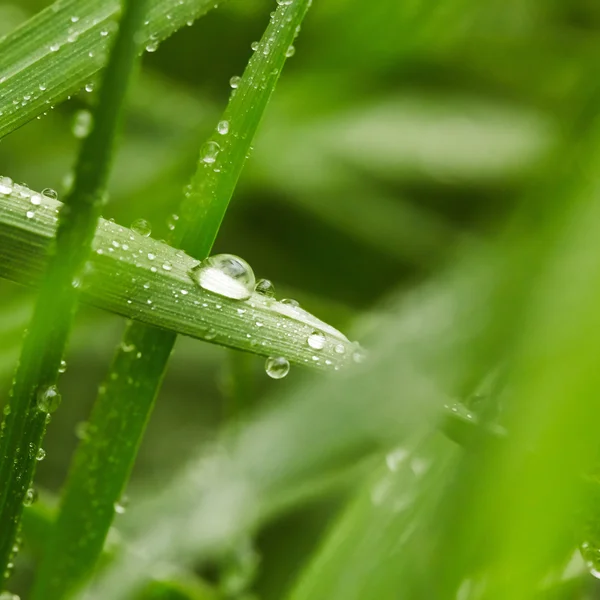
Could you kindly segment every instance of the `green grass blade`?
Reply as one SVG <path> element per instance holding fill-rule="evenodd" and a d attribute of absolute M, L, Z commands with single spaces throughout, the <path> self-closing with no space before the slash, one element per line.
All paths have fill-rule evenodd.
<path fill-rule="evenodd" d="M 79 583 L 96 562 L 114 515 L 114 508 L 127 482 L 175 340 L 175 333 L 149 329 L 143 325 L 132 324 L 127 331 L 91 416 L 88 437 L 78 448 L 63 496 L 55 533 L 52 538 L 35 587 L 33 598 L 63 597 L 64 593 Z M 282 4 L 274 14 L 256 53 L 250 61 L 238 88 L 234 93 L 216 132 L 201 151 L 199 166 L 181 210 L 180 228 L 175 235 L 177 245 L 193 256 L 203 258 L 209 254 L 248 153 L 254 135 L 285 61 L 288 49 L 296 35 L 310 1 L 299 0 L 291 4 Z M 223 327 L 231 327 L 234 315 L 246 319 L 258 305 L 269 308 L 286 306 L 254 294 L 248 304 L 213 296 L 216 314 L 221 314 Z M 328 366 L 334 366 L 333 354 L 340 355 L 338 343 L 329 345 L 329 359 L 311 352 L 303 360 Z M 263 332 L 267 320 L 252 320 L 252 333 L 246 331 L 246 349 L 257 347 L 256 330 Z M 206 149 L 216 144 L 215 138 L 219 138 L 220 151 L 216 157 L 207 157 Z M 203 337 L 217 339 L 217 328 L 207 328 Z M 305 331 L 302 351 L 311 350 L 305 342 L 311 331 Z M 274 337 L 282 337 L 275 323 L 271 322 Z M 178 291 L 182 303 L 192 295 Z M 347 356 L 351 353 L 344 340 L 341 346 Z M 227 318 L 223 313 L 227 303 L 232 310 Z M 189 262 L 184 277 L 188 280 Z M 290 352 L 275 352 L 287 357 Z M 223 133 L 224 121 L 228 131 Z M 196 322 L 198 310 L 194 310 Z"/>
<path fill-rule="evenodd" d="M 79 294 L 77 283 L 85 263 L 99 218 L 114 146 L 114 139 L 129 80 L 138 56 L 134 36 L 145 15 L 145 0 L 133 0 L 127 4 L 99 97 L 100 103 L 95 113 L 95 123 L 89 136 L 83 143 L 75 171 L 75 185 L 60 213 L 55 243 L 41 286 L 28 334 L 25 339 L 0 438 L 0 479 L 3 483 L 0 493 L 0 572 L 4 573 L 11 559 L 24 499 L 33 476 L 37 456 L 50 414 L 60 400 L 56 384 Z"/>
<path fill-rule="evenodd" d="M 0 139 L 78 91 L 93 80 L 95 76 L 106 64 L 108 49 L 116 34 L 116 21 L 121 5 L 120 0 L 59 0 L 0 41 Z M 203 15 L 216 5 L 215 0 L 149 0 L 148 22 L 140 29 L 139 48 L 152 48 L 186 24 Z"/>
<path fill-rule="evenodd" d="M 218 296 L 195 285 L 189 276 L 189 270 L 199 261 L 168 245 L 101 218 L 92 244 L 93 252 L 81 278 L 81 301 L 155 327 L 260 355 L 285 355 L 291 363 L 329 371 L 348 363 L 354 347 L 343 334 L 306 312 L 256 294 L 245 302 Z M 0 276 L 31 286 L 36 285 L 46 265 L 46 252 L 55 234 L 61 203 L 13 183 L 10 194 L 0 195 Z M 327 340 L 325 348 L 319 352 L 318 361 L 311 358 L 317 354 L 306 344 L 307 336 L 315 329 L 321 331 Z M 337 344 L 343 345 L 344 353 L 334 351 Z M 41 198 L 41 204 L 32 204 L 31 198 Z"/>

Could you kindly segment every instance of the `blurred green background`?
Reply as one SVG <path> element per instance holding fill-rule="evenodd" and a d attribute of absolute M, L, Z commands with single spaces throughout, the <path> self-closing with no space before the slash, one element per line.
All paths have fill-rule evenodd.
<path fill-rule="evenodd" d="M 501 230 L 559 135 L 564 116 L 577 104 L 583 86 L 600 54 L 600 4 L 591 0 L 430 0 L 315 0 L 274 96 L 218 238 L 215 250 L 237 254 L 249 261 L 258 277 L 274 280 L 279 296 L 292 297 L 333 326 L 351 333 L 357 316 L 384 309 L 388 295 L 408 290 L 440 272 L 467 243 L 493 236 Z M 228 99 L 230 77 L 241 74 L 250 55 L 250 43 L 260 37 L 273 7 L 270 0 L 231 0 L 144 56 L 143 71 L 134 91 L 104 216 L 125 225 L 142 216 L 152 222 L 153 238 L 166 238 L 170 218 L 196 162 L 199 145 L 213 128 Z M 231 372 L 241 363 L 224 349 L 180 338 L 132 479 L 129 495 L 133 507 L 137 495 L 158 485 L 189 458 L 195 448 L 211 440 L 232 413 L 242 420 L 276 388 L 296 385 L 310 375 L 295 369 L 284 382 L 266 379 L 261 358 L 243 358 L 251 383 L 241 405 L 231 387 Z M 37 486 L 58 493 L 76 440 L 76 424 L 84 421 L 124 325 L 121 319 L 85 307 L 79 312 L 62 385 L 64 403 L 55 415 L 45 443 L 47 457 L 38 467 Z M 93 95 L 83 92 L 0 142 L 0 172 L 34 189 L 54 188 L 60 192 L 74 161 L 78 142 L 71 132 L 74 114 L 89 104 Z M 342 492 L 286 515 L 260 533 L 257 543 L 261 561 L 254 590 L 264 599 L 281 598 L 345 497 Z M 33 292 L 0 280 L 0 405 L 5 399 L 33 298 Z M 5 34 L 50 3 L 37 0 L 0 3 L 0 34 Z M 25 554 L 15 587 L 25 590 L 32 565 Z"/>

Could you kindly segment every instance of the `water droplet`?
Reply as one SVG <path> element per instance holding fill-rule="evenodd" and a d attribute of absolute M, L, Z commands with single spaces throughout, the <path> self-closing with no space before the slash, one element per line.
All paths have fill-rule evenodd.
<path fill-rule="evenodd" d="M 214 141 L 209 141 L 204 144 L 201 150 L 200 157 L 203 162 L 209 164 L 214 164 L 220 151 L 220 147 L 218 143 Z"/>
<path fill-rule="evenodd" d="M 359 364 L 365 361 L 366 355 L 363 349 L 359 347 L 353 351 L 352 358 L 355 363 Z"/>
<path fill-rule="evenodd" d="M 0 177 L 0 194 L 5 195 L 9 195 L 13 190 L 13 182 L 11 178 L 7 177 Z"/>
<path fill-rule="evenodd" d="M 314 331 L 307 339 L 308 344 L 312 349 L 319 350 L 323 349 L 326 343 L 326 339 L 324 335 L 318 331 Z"/>
<path fill-rule="evenodd" d="M 190 272 L 191 278 L 202 288 L 222 296 L 234 299 L 242 300 L 250 297 L 255 285 L 255 276 L 249 264 L 239 257 L 229 254 L 220 254 L 209 257 L 194 267 Z"/>
<path fill-rule="evenodd" d="M 41 205 L 41 201 L 42 201 L 41 197 L 39 194 L 35 194 L 31 196 L 30 201 L 33 205 L 37 206 Z"/>
<path fill-rule="evenodd" d="M 84 89 L 85 89 L 86 92 L 91 93 L 94 89 L 94 84 L 95 83 L 91 82 L 87 84 L 86 84 Z"/>
<path fill-rule="evenodd" d="M 27 211 L 26 213 L 26 217 L 29 219 L 31 219 L 35 216 L 35 212 L 33 211 Z"/>
<path fill-rule="evenodd" d="M 72 130 L 73 134 L 76 138 L 80 139 L 84 138 L 88 136 L 90 132 L 92 127 L 93 119 L 92 113 L 88 110 L 83 109 L 76 112 L 74 117 Z"/>
<path fill-rule="evenodd" d="M 171 271 L 172 270 L 172 266 L 170 262 L 166 261 L 165 261 L 162 266 L 163 270 L 167 271 Z"/>
<path fill-rule="evenodd" d="M 290 367 L 290 363 L 286 358 L 282 357 L 269 357 L 265 363 L 265 370 L 268 376 L 274 379 L 280 379 L 285 377 L 289 373 Z"/>
<path fill-rule="evenodd" d="M 58 199 L 58 194 L 54 189 L 50 188 L 46 188 L 41 191 L 42 195 L 49 199 L 56 200 Z"/>
<path fill-rule="evenodd" d="M 29 488 L 26 492 L 23 501 L 23 505 L 27 507 L 30 506 L 36 501 L 37 497 L 37 493 L 35 489 L 31 488 Z M 0 596 L 0 600 L 2 600 L 2 596 Z"/>
<path fill-rule="evenodd" d="M 43 461 L 46 456 L 46 452 L 43 448 L 39 448 L 36 454 L 36 461 Z"/>
<path fill-rule="evenodd" d="M 287 6 L 292 5 L 294 0 L 277 0 L 277 4 L 281 6 Z"/>
<path fill-rule="evenodd" d="M 225 120 L 223 120 L 218 123 L 217 128 L 218 133 L 222 135 L 226 135 L 229 131 L 229 121 Z"/>
<path fill-rule="evenodd" d="M 159 43 L 158 41 L 150 41 L 146 46 L 146 51 L 150 53 L 152 53 L 156 51 L 158 49 Z"/>
<path fill-rule="evenodd" d="M 78 22 L 79 20 L 79 16 L 71 16 L 70 19 L 71 22 L 74 23 Z"/>
<path fill-rule="evenodd" d="M 298 307 L 300 306 L 299 302 L 293 299 L 292 299 L 285 298 L 280 301 L 283 304 L 289 305 L 293 307 Z"/>
<path fill-rule="evenodd" d="M 121 515 L 125 513 L 129 502 L 127 496 L 123 496 L 119 501 L 114 504 L 114 507 L 115 513 Z"/>
<path fill-rule="evenodd" d="M 55 43 L 50 46 L 50 50 L 53 52 L 57 52 L 60 49 L 60 45 L 57 43 Z"/>
<path fill-rule="evenodd" d="M 273 284 L 270 280 L 266 279 L 261 279 L 257 281 L 255 287 L 255 291 L 260 294 L 264 296 L 271 297 L 275 297 L 275 289 Z"/>
<path fill-rule="evenodd" d="M 285 54 L 285 56 L 289 58 L 290 57 L 294 56 L 294 55 L 296 51 L 295 47 L 292 45 L 290 45 L 287 50 Z"/>
<path fill-rule="evenodd" d="M 151 233 L 151 226 L 149 222 L 144 219 L 140 218 L 133 221 L 131 225 L 131 229 L 138 234 L 145 237 L 149 237 Z"/>
<path fill-rule="evenodd" d="M 205 334 L 205 339 L 208 340 L 214 340 L 217 334 L 216 330 L 213 328 L 209 328 Z"/>
<path fill-rule="evenodd" d="M 37 409 L 46 413 L 52 413 L 57 409 L 61 401 L 61 396 L 56 386 L 54 385 L 39 388 L 37 395 Z"/>
<path fill-rule="evenodd" d="M 241 81 L 241 77 L 239 76 L 232 76 L 229 81 L 230 87 L 233 89 L 237 89 Z"/>
<path fill-rule="evenodd" d="M 251 45 L 251 48 L 253 51 L 257 51 L 259 46 L 259 42 L 257 41 L 253 41 Z"/>
<path fill-rule="evenodd" d="M 156 257 L 157 256 L 152 253 L 148 253 L 147 256 L 150 261 L 156 260 L 155 259 Z"/>

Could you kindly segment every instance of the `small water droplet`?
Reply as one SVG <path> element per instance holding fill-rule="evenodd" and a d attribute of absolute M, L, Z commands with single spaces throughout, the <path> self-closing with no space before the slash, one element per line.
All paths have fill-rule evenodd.
<path fill-rule="evenodd" d="M 229 121 L 225 120 L 223 120 L 218 123 L 217 128 L 218 133 L 222 135 L 226 135 L 229 131 Z"/>
<path fill-rule="evenodd" d="M 150 261 L 156 260 L 155 259 L 156 257 L 157 256 L 152 253 L 148 253 L 147 256 Z"/>
<path fill-rule="evenodd" d="M 13 190 L 13 181 L 11 178 L 7 177 L 0 177 L 0 194 L 5 195 L 10 195 Z"/>
<path fill-rule="evenodd" d="M 230 87 L 233 89 L 237 89 L 241 81 L 241 77 L 239 76 L 232 76 L 229 81 Z"/>
<path fill-rule="evenodd" d="M 294 307 L 298 307 L 300 306 L 299 302 L 293 299 L 292 299 L 285 298 L 280 301 L 283 305 L 284 304 Z"/>
<path fill-rule="evenodd" d="M 218 143 L 214 141 L 207 141 L 203 146 L 201 150 L 200 157 L 203 162 L 208 164 L 212 164 L 216 162 L 217 157 L 220 151 L 220 147 Z"/>
<path fill-rule="evenodd" d="M 216 330 L 213 328 L 209 328 L 205 334 L 205 339 L 208 340 L 214 340 L 217 334 Z"/>
<path fill-rule="evenodd" d="M 86 92 L 91 93 L 94 89 L 94 84 L 95 83 L 91 82 L 87 84 L 86 84 L 84 89 L 85 89 Z"/>
<path fill-rule="evenodd" d="M 26 217 L 29 219 L 31 219 L 35 216 L 35 212 L 33 211 L 27 211 L 26 213 Z"/>
<path fill-rule="evenodd" d="M 49 199 L 56 200 L 58 199 L 58 194 L 54 189 L 50 188 L 46 188 L 41 191 L 43 196 Z"/>
<path fill-rule="evenodd" d="M 92 114 L 89 110 L 83 109 L 76 112 L 74 117 L 72 129 L 73 134 L 77 139 L 82 139 L 88 136 L 92 128 L 93 118 Z"/>
<path fill-rule="evenodd" d="M 37 206 L 41 205 L 41 201 L 42 201 L 41 197 L 39 194 L 35 194 L 31 196 L 30 201 L 33 205 Z"/>
<path fill-rule="evenodd" d="M 31 506 L 37 499 L 37 493 L 35 489 L 33 488 L 29 488 L 26 492 L 23 501 L 23 505 L 27 507 Z M 2 600 L 2 596 L 0 594 L 0 600 Z"/>
<path fill-rule="evenodd" d="M 127 496 L 123 496 L 119 501 L 114 504 L 114 507 L 115 513 L 121 515 L 125 513 L 129 502 Z"/>
<path fill-rule="evenodd" d="M 39 448 L 36 454 L 36 461 L 43 461 L 46 456 L 46 452 L 43 448 Z"/>
<path fill-rule="evenodd" d="M 307 339 L 307 343 L 312 349 L 319 350 L 323 349 L 326 343 L 326 339 L 324 335 L 317 331 L 315 331 L 309 335 Z"/>
<path fill-rule="evenodd" d="M 166 271 L 170 271 L 172 270 L 172 266 L 170 262 L 166 261 L 165 261 L 162 266 L 162 269 Z"/>
<path fill-rule="evenodd" d="M 290 363 L 286 358 L 282 357 L 268 357 L 265 363 L 265 370 L 268 376 L 274 379 L 280 379 L 285 377 L 289 373 L 290 367 Z"/>
<path fill-rule="evenodd" d="M 9 404 L 6 404 L 3 409 L 3 413 L 6 417 L 7 416 L 11 413 L 11 408 Z"/>
<path fill-rule="evenodd" d="M 60 45 L 57 43 L 55 43 L 50 46 L 50 50 L 53 52 L 57 52 L 60 49 Z"/>
<path fill-rule="evenodd" d="M 250 297 L 255 285 L 255 277 L 251 267 L 246 261 L 234 255 L 228 254 L 220 254 L 209 257 L 194 267 L 190 272 L 191 278 L 202 288 L 222 296 L 239 300 L 246 299 Z"/>
<path fill-rule="evenodd" d="M 257 41 L 253 41 L 251 45 L 251 48 L 253 51 L 257 51 L 259 46 L 259 42 Z"/>
<path fill-rule="evenodd" d="M 41 412 L 50 413 L 54 412 L 60 404 L 61 400 L 61 396 L 56 386 L 54 384 L 49 386 L 41 387 L 37 393 L 37 407 Z"/>
<path fill-rule="evenodd" d="M 275 289 L 273 284 L 270 280 L 266 279 L 261 279 L 257 281 L 255 287 L 255 291 L 260 294 L 264 296 L 271 297 L 275 297 Z"/>
<path fill-rule="evenodd" d="M 366 355 L 363 349 L 359 347 L 353 351 L 352 356 L 353 361 L 358 364 L 359 364 L 365 361 Z"/>
<path fill-rule="evenodd" d="M 155 41 L 150 41 L 146 46 L 146 51 L 150 53 L 151 53 L 155 52 L 158 48 L 159 44 L 159 42 L 154 40 Z"/>
<path fill-rule="evenodd" d="M 290 45 L 287 50 L 285 54 L 285 56 L 289 58 L 290 57 L 294 56 L 294 55 L 296 51 L 295 47 L 292 45 Z"/>
<path fill-rule="evenodd" d="M 344 354 L 345 352 L 345 346 L 342 344 L 337 344 L 334 349 L 337 354 Z"/>

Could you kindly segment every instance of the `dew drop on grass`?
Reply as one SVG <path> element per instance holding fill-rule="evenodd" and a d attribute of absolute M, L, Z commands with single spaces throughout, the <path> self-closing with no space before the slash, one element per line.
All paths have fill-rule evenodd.
<path fill-rule="evenodd" d="M 307 341 L 308 346 L 315 350 L 320 350 L 324 348 L 326 342 L 326 338 L 323 334 L 317 331 L 315 331 L 308 336 Z"/>
<path fill-rule="evenodd" d="M 285 56 L 289 58 L 290 57 L 294 56 L 294 55 L 296 51 L 295 47 L 292 45 L 290 45 L 287 50 L 285 54 Z"/>
<path fill-rule="evenodd" d="M 84 89 L 85 89 L 86 92 L 91 93 L 94 89 L 94 83 L 90 82 L 91 83 L 86 84 Z"/>
<path fill-rule="evenodd" d="M 8 195 L 12 192 L 13 188 L 13 182 L 11 178 L 7 177 L 0 177 L 0 194 L 4 195 Z"/>
<path fill-rule="evenodd" d="M 273 283 L 269 280 L 265 279 L 261 279 L 257 281 L 255 287 L 255 291 L 260 294 L 267 297 L 275 297 L 275 289 Z"/>
<path fill-rule="evenodd" d="M 259 42 L 257 41 L 253 41 L 251 45 L 251 48 L 253 51 L 257 51 L 259 46 Z"/>
<path fill-rule="evenodd" d="M 343 344 L 337 344 L 334 348 L 335 352 L 338 354 L 344 354 L 345 352 L 345 348 Z"/>
<path fill-rule="evenodd" d="M 229 81 L 230 87 L 233 89 L 237 89 L 241 81 L 241 77 L 239 76 L 232 76 Z"/>
<path fill-rule="evenodd" d="M 214 141 L 207 141 L 203 146 L 201 150 L 200 156 L 202 161 L 207 164 L 214 164 L 220 151 L 220 147 L 218 143 Z"/>
<path fill-rule="evenodd" d="M 3 413 L 6 417 L 7 416 L 11 413 L 11 408 L 9 404 L 6 404 L 3 409 Z"/>
<path fill-rule="evenodd" d="M 49 199 L 56 200 L 58 199 L 58 194 L 54 189 L 50 188 L 46 188 L 41 191 L 42 195 Z"/>
<path fill-rule="evenodd" d="M 114 504 L 114 507 L 115 513 L 121 515 L 125 513 L 127 508 L 128 502 L 128 498 L 124 495 L 119 501 Z"/>
<path fill-rule="evenodd" d="M 39 389 L 37 395 L 37 407 L 41 412 L 52 413 L 57 409 L 61 401 L 61 396 L 55 384 L 50 386 L 46 386 Z"/>
<path fill-rule="evenodd" d="M 223 120 L 218 123 L 217 128 L 218 133 L 222 135 L 226 135 L 229 131 L 229 121 L 225 120 Z"/>
<path fill-rule="evenodd" d="M 265 363 L 265 370 L 268 376 L 274 379 L 281 379 L 285 377 L 289 372 L 290 368 L 290 363 L 286 358 L 282 357 L 268 357 Z"/>
<path fill-rule="evenodd" d="M 86 421 L 81 421 L 75 425 L 75 434 L 78 439 L 83 441 L 89 439 L 89 423 Z"/>
<path fill-rule="evenodd" d="M 26 492 L 23 501 L 23 505 L 27 507 L 32 505 L 37 499 L 37 493 L 35 489 L 33 488 L 29 488 Z M 0 596 L 0 600 L 2 600 L 2 596 Z"/>
<path fill-rule="evenodd" d="M 34 206 L 38 206 L 41 205 L 41 197 L 39 194 L 35 194 L 31 196 L 30 201 Z"/>
<path fill-rule="evenodd" d="M 197 265 L 190 271 L 190 275 L 194 282 L 204 289 L 225 297 L 240 300 L 250 298 L 255 285 L 255 277 L 252 269 L 248 263 L 235 255 L 227 254 L 220 254 L 209 257 Z"/>
<path fill-rule="evenodd" d="M 58 372 L 61 374 L 65 373 L 67 369 L 67 365 L 66 361 L 62 360 L 61 360 L 59 368 L 58 367 Z"/>
<path fill-rule="evenodd" d="M 150 53 L 152 53 L 156 51 L 158 49 L 159 43 L 158 41 L 150 41 L 146 46 L 146 51 Z"/>
<path fill-rule="evenodd" d="M 131 225 L 131 229 L 136 233 L 140 235 L 145 237 L 149 237 L 151 233 L 151 226 L 149 222 L 144 219 L 140 218 L 133 221 Z"/>
<path fill-rule="evenodd" d="M 162 266 L 162 269 L 166 271 L 170 271 L 172 270 L 172 266 L 170 262 L 166 261 L 165 261 Z"/>
<path fill-rule="evenodd" d="M 36 454 L 36 461 L 43 461 L 46 456 L 46 452 L 43 448 L 39 448 Z"/>
<path fill-rule="evenodd" d="M 74 136 L 79 139 L 82 139 L 88 136 L 92 128 L 93 118 L 92 114 L 89 110 L 83 109 L 76 112 L 74 117 L 72 131 Z"/>
<path fill-rule="evenodd" d="M 31 219 L 35 216 L 35 212 L 33 211 L 27 211 L 26 213 L 26 217 L 29 219 Z"/>
<path fill-rule="evenodd" d="M 292 299 L 285 298 L 281 300 L 281 303 L 284 304 L 294 307 L 298 307 L 300 306 L 299 302 L 293 299 Z"/>
<path fill-rule="evenodd" d="M 359 364 L 365 361 L 366 356 L 365 352 L 362 348 L 358 347 L 353 351 L 352 356 L 352 358 L 355 363 Z"/>
<path fill-rule="evenodd" d="M 214 340 L 217 334 L 216 330 L 213 328 L 209 328 L 211 329 L 208 329 L 205 335 L 205 339 L 208 340 Z"/>

